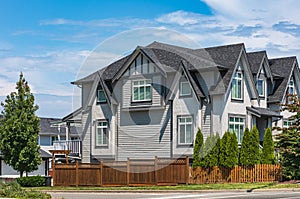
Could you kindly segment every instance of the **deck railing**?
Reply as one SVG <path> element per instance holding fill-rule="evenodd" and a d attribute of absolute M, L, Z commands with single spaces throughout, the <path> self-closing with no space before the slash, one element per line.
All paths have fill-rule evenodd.
<path fill-rule="evenodd" d="M 79 140 L 62 140 L 58 141 L 53 141 L 53 149 L 56 150 L 70 150 L 70 154 L 75 155 L 79 157 L 81 157 L 81 150 L 82 142 Z"/>

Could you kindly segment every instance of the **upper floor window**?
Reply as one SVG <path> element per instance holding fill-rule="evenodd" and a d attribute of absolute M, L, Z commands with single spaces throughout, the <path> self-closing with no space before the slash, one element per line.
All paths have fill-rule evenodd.
<path fill-rule="evenodd" d="M 245 118 L 241 117 L 231 116 L 229 118 L 229 132 L 234 133 L 236 134 L 238 141 L 239 145 L 240 144 L 242 143 L 242 139 L 244 134 L 245 124 Z"/>
<path fill-rule="evenodd" d="M 293 102 L 293 96 L 288 96 L 290 95 L 294 95 L 295 93 L 295 84 L 293 79 L 292 78 L 289 82 L 287 90 L 286 103 L 288 104 L 292 104 Z"/>
<path fill-rule="evenodd" d="M 99 121 L 97 122 L 96 133 L 96 146 L 107 146 L 108 144 L 108 128 L 107 121 Z"/>
<path fill-rule="evenodd" d="M 97 91 L 97 102 L 101 102 L 99 103 L 103 102 L 101 103 L 106 102 L 106 98 L 104 90 L 102 88 L 98 88 Z"/>
<path fill-rule="evenodd" d="M 181 82 L 180 85 L 180 96 L 190 96 L 191 94 L 191 88 L 189 84 L 189 82 Z"/>
<path fill-rule="evenodd" d="M 192 132 L 193 120 L 192 116 L 181 116 L 179 117 L 178 118 L 178 128 L 179 144 L 192 144 L 193 134 Z"/>
<path fill-rule="evenodd" d="M 283 128 L 290 128 L 288 127 L 292 126 L 293 122 L 289 120 L 283 120 Z"/>
<path fill-rule="evenodd" d="M 288 85 L 288 94 L 292 95 L 295 94 L 295 88 L 294 81 L 295 80 L 291 79 Z"/>
<path fill-rule="evenodd" d="M 136 81 L 133 81 L 133 91 L 132 100 L 133 102 L 146 101 L 150 101 L 151 99 L 151 81 L 149 80 L 140 80 Z"/>
<path fill-rule="evenodd" d="M 264 97 L 265 95 L 265 83 L 263 79 L 258 79 L 257 82 L 257 90 L 260 97 Z"/>
<path fill-rule="evenodd" d="M 243 75 L 241 71 L 237 71 L 234 76 L 232 82 L 232 99 L 242 100 L 243 94 L 242 95 L 243 89 L 242 85 L 243 79 Z"/>

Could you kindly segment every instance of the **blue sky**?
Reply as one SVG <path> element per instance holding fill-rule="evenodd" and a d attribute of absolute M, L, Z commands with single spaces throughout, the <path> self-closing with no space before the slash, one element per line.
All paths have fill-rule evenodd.
<path fill-rule="evenodd" d="M 104 1 L 94 0 L 87 1 L 73 0 L 13 0 L 7 1 L 1 0 L 0 6 L 0 100 L 4 100 L 6 95 L 13 91 L 20 72 L 22 70 L 36 97 L 36 102 L 40 107 L 37 115 L 47 117 L 63 117 L 79 106 L 78 98 L 79 92 L 77 88 L 72 86 L 69 82 L 94 71 L 132 49 L 137 45 L 145 45 L 153 40 L 189 46 L 188 40 L 182 39 L 182 35 L 202 47 L 244 42 L 248 51 L 261 50 L 267 50 L 269 58 L 296 55 L 300 58 L 300 17 L 299 12 L 300 2 L 296 0 L 229 0 L 225 1 L 213 0 L 145 0 L 141 1 L 127 0 L 108 0 Z M 109 47 L 115 51 L 109 51 Z"/>

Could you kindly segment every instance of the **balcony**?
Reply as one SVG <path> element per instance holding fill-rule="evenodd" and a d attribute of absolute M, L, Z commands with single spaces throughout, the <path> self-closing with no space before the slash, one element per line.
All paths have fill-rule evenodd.
<path fill-rule="evenodd" d="M 79 140 L 61 140 L 59 141 L 53 141 L 53 149 L 56 150 L 70 150 L 70 156 L 73 156 L 81 158 L 81 152 L 82 142 Z"/>

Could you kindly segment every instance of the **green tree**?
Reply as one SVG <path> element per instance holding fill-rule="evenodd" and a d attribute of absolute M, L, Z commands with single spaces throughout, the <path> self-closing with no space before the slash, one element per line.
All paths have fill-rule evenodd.
<path fill-rule="evenodd" d="M 203 156 L 200 154 L 203 149 L 203 144 L 204 140 L 203 139 L 203 135 L 199 127 L 196 135 L 196 137 L 194 146 L 193 157 L 193 167 L 196 167 L 201 165 L 201 163 Z"/>
<path fill-rule="evenodd" d="M 250 132 L 248 128 L 245 129 L 240 152 L 240 164 L 244 166 L 253 166 L 260 163 L 260 158 L 259 139 L 259 134 L 257 128 L 254 126 L 252 130 Z"/>
<path fill-rule="evenodd" d="M 19 80 L 16 84 L 17 92 L 11 92 L 11 94 L 7 96 L 4 103 L 2 101 L 1 105 L 3 108 L 2 113 L 3 117 L 0 121 L 0 148 L 4 161 L 14 169 L 20 172 L 20 176 L 22 176 L 24 172 L 28 173 L 38 169 L 38 165 L 41 163 L 41 159 L 40 155 L 38 142 L 39 122 L 39 118 L 35 114 L 38 108 L 38 106 L 34 104 L 34 95 L 30 92 L 30 88 L 22 73 L 21 72 Z"/>
<path fill-rule="evenodd" d="M 210 167 L 219 166 L 219 160 L 220 148 L 220 144 L 221 140 L 219 135 L 217 132 L 216 135 L 213 136 L 213 147 L 210 153 L 209 157 L 208 166 Z"/>
<path fill-rule="evenodd" d="M 276 140 L 275 145 L 277 150 L 279 150 L 280 155 L 279 160 L 280 158 L 280 163 L 282 167 L 283 178 L 287 180 L 300 180 L 300 149 L 299 145 L 300 141 L 300 99 L 298 99 L 296 95 L 291 95 L 287 98 L 290 98 L 289 103 L 283 104 L 281 106 L 281 111 L 288 111 L 292 113 L 292 116 L 288 119 L 293 122 L 290 127 L 286 129 L 280 128 L 275 128 L 282 132 L 276 136 Z"/>
<path fill-rule="evenodd" d="M 262 152 L 261 163 L 264 164 L 274 164 L 275 162 L 274 148 L 274 144 L 272 136 L 272 132 L 270 128 L 267 128 L 264 135 L 264 139 Z"/>
<path fill-rule="evenodd" d="M 220 149 L 219 161 L 219 165 L 222 166 L 226 167 L 231 168 L 237 165 L 238 163 L 238 146 L 237 139 L 234 133 L 231 133 L 227 131 L 223 136 L 221 140 Z"/>
<path fill-rule="evenodd" d="M 238 143 L 237 138 L 235 133 L 230 133 L 230 139 L 228 145 L 229 143 L 229 152 L 228 156 L 226 160 L 226 165 L 231 168 L 237 165 L 238 165 L 238 157 L 239 153 L 238 148 Z"/>
<path fill-rule="evenodd" d="M 206 167 L 211 167 L 218 166 L 219 162 L 219 158 L 220 142 L 220 138 L 218 134 L 211 134 L 206 140 L 203 149 L 203 155 L 204 155 L 202 163 L 201 161 L 201 166 Z"/>

